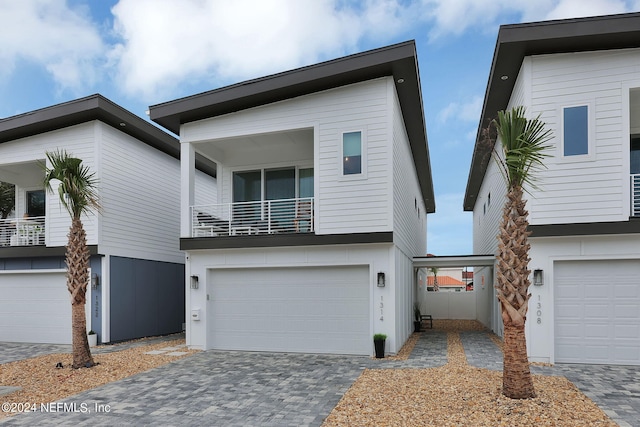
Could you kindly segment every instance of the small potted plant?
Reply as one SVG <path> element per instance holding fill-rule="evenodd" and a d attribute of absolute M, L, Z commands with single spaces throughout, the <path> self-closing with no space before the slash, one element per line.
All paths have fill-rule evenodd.
<path fill-rule="evenodd" d="M 87 335 L 88 335 L 88 342 L 90 347 L 94 347 L 97 346 L 97 335 L 95 331 L 91 330 L 90 330 Z"/>
<path fill-rule="evenodd" d="M 421 330 L 421 313 L 420 308 L 418 303 L 416 302 L 414 305 L 414 332 L 420 332 Z"/>
<path fill-rule="evenodd" d="M 373 338 L 376 358 L 384 358 L 385 344 L 385 340 L 386 342 L 387 335 L 379 333 L 378 334 L 374 334 Z"/>

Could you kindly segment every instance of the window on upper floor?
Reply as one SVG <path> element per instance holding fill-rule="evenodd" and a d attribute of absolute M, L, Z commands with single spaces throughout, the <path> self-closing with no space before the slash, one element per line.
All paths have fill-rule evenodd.
<path fill-rule="evenodd" d="M 37 190 L 33 191 L 26 191 L 26 212 L 29 217 L 41 217 L 45 216 L 45 194 L 44 190 Z"/>
<path fill-rule="evenodd" d="M 346 132 L 342 134 L 342 171 L 343 175 L 357 175 L 362 173 L 362 132 L 358 131 L 354 132 Z"/>
<path fill-rule="evenodd" d="M 640 174 L 640 135 L 631 135 L 630 142 L 630 174 Z"/>
<path fill-rule="evenodd" d="M 587 105 L 567 107 L 563 108 L 563 155 L 566 157 L 572 156 L 589 155 L 589 109 Z"/>

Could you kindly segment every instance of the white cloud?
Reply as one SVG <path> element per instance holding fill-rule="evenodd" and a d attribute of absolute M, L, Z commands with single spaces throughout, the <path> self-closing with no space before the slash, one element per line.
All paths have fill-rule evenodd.
<path fill-rule="evenodd" d="M 445 124 L 451 120 L 470 122 L 477 122 L 482 110 L 483 100 L 481 96 L 475 96 L 463 103 L 457 102 L 451 102 L 437 114 L 438 123 Z"/>
<path fill-rule="evenodd" d="M 545 19 L 558 19 L 582 17 L 623 13 L 628 11 L 627 6 L 624 1 L 618 0 L 561 0 L 545 17 Z"/>
<path fill-rule="evenodd" d="M 0 26 L 2 33 L 0 40 L 0 75 L 10 76 L 19 61 L 24 61 L 44 67 L 51 75 L 61 89 L 71 89 L 76 90 L 84 86 L 91 85 L 96 79 L 95 66 L 104 51 L 104 47 L 97 30 L 81 10 L 69 8 L 64 0 L 44 0 L 22 1 L 0 0 L 1 11 L 0 16 Z"/>
<path fill-rule="evenodd" d="M 640 7 L 640 1 L 605 0 L 454 0 L 420 0 L 422 7 L 422 17 L 433 24 L 429 34 L 431 40 L 435 40 L 448 35 L 460 35 L 471 29 L 483 31 L 496 31 L 498 24 L 515 22 L 512 15 L 519 16 L 521 22 L 527 22 L 543 20 L 601 15 L 620 13 L 636 10 Z"/>
<path fill-rule="evenodd" d="M 113 8 L 115 30 L 123 42 L 114 48 L 111 56 L 119 62 L 119 71 L 125 92 L 158 97 L 157 92 L 189 79 L 219 79 L 235 82 L 338 56 L 357 49 L 357 43 L 362 37 L 375 35 L 382 37 L 399 30 L 406 11 L 394 0 L 377 1 L 368 0 L 357 5 L 336 0 L 316 0 L 312 1 L 286 0 L 253 1 L 249 0 L 122 0 Z"/>

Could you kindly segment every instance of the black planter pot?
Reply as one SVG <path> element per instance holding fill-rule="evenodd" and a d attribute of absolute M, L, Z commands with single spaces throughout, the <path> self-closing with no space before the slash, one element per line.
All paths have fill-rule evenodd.
<path fill-rule="evenodd" d="M 421 330 L 421 322 L 419 321 L 414 321 L 414 332 L 420 332 Z"/>
<path fill-rule="evenodd" d="M 384 358 L 385 340 L 374 340 L 375 354 L 377 359 L 378 358 Z"/>

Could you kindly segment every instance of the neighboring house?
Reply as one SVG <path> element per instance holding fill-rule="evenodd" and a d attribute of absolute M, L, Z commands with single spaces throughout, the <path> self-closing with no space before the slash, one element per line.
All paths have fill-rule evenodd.
<path fill-rule="evenodd" d="M 71 343 L 71 305 L 66 287 L 64 254 L 70 222 L 69 214 L 60 203 L 58 194 L 47 194 L 43 188 L 45 152 L 62 149 L 79 158 L 96 174 L 101 210 L 82 218 L 91 255 L 91 283 L 87 291 L 87 326 L 97 332 L 102 343 L 182 331 L 184 319 L 184 255 L 179 251 L 180 172 L 178 140 L 98 94 L 88 97 L 0 120 L 0 180 L 15 184 L 15 205 L 13 217 L 0 222 L 0 341 L 43 343 Z M 202 202 L 215 200 L 216 189 L 214 177 L 198 172 Z"/>
<path fill-rule="evenodd" d="M 426 253 L 426 218 L 435 208 L 415 44 L 407 42 L 233 85 L 150 107 L 150 118 L 180 136 L 182 170 L 181 247 L 187 254 L 186 272 L 192 286 L 187 291 L 187 344 L 192 348 L 362 354 L 373 354 L 373 333 L 387 333 L 387 352 L 397 352 L 412 332 L 412 308 L 415 297 L 413 257 Z M 206 205 L 193 198 L 199 184 L 193 177 L 195 153 L 217 163 L 218 200 Z"/>
<path fill-rule="evenodd" d="M 532 286 L 526 330 L 530 360 L 543 362 L 600 363 L 640 365 L 640 175 L 640 13 L 502 26 L 499 32 L 464 202 L 465 211 L 473 211 L 474 253 L 496 253 L 496 237 L 504 203 L 505 185 L 496 163 L 489 159 L 490 146 L 482 142 L 482 130 L 500 110 L 523 105 L 531 118 L 539 116 L 553 132 L 551 158 L 544 160 L 547 168 L 538 172 L 537 188 L 528 188 L 527 202 L 531 235 L 530 268 L 539 279 Z M 484 280 L 491 272 L 487 268 L 474 271 L 476 278 Z M 492 328 L 499 332 L 501 327 L 495 306 Z"/>
<path fill-rule="evenodd" d="M 465 291 L 465 284 L 459 280 L 450 276 L 437 274 L 438 291 L 443 292 L 456 292 Z M 436 276 L 430 275 L 427 279 L 427 291 L 435 291 L 434 287 L 436 283 Z"/>
<path fill-rule="evenodd" d="M 465 283 L 451 276 L 443 275 L 438 274 L 437 279 L 438 291 L 455 292 L 466 291 L 466 287 Z M 436 276 L 429 276 L 427 281 L 428 291 L 435 291 L 434 287 L 436 283 Z"/>

